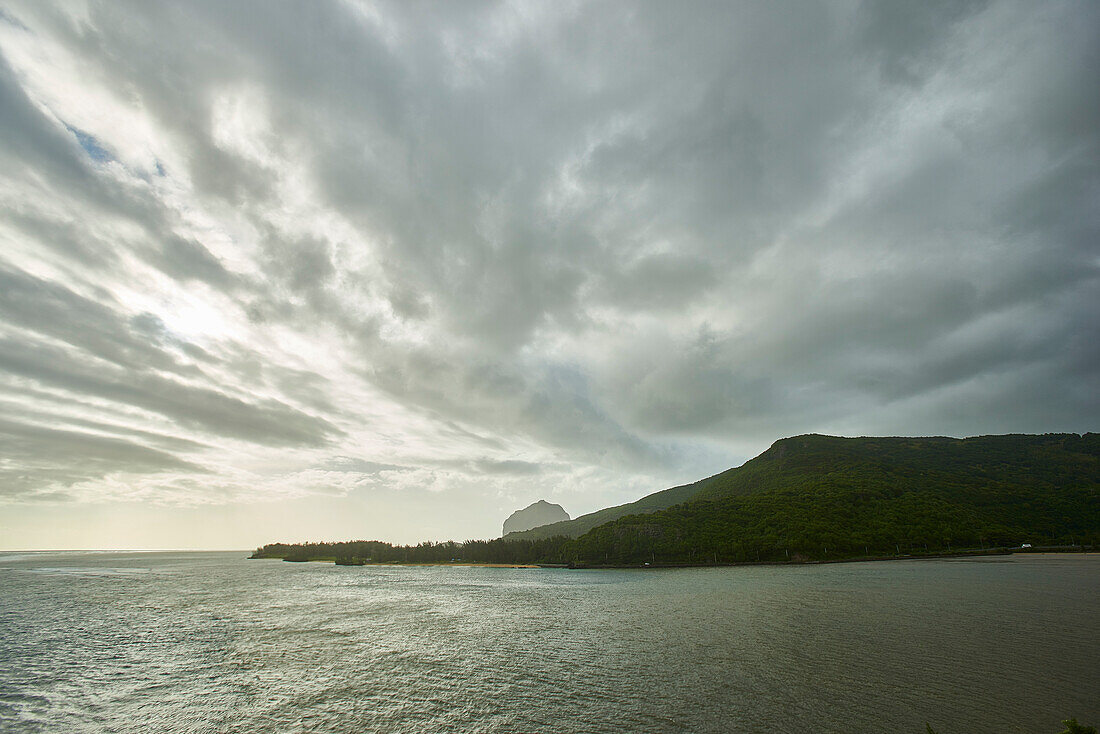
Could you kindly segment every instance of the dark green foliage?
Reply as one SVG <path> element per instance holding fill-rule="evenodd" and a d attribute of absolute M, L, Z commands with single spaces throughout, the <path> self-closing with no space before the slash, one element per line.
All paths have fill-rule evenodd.
<path fill-rule="evenodd" d="M 293 544 L 278 543 L 266 545 L 256 550 L 252 558 L 283 558 L 287 560 L 335 560 L 344 565 L 357 565 L 361 562 L 380 563 L 447 563 L 453 561 L 480 563 L 564 563 L 564 549 L 567 539 L 559 537 L 536 541 L 470 540 L 460 544 L 452 541 L 436 543 L 427 542 L 412 546 L 396 546 L 379 541 L 324 542 Z"/>
<path fill-rule="evenodd" d="M 1095 544 L 1100 538 L 1100 435 L 1053 434 L 1041 436 L 996 436 L 965 439 L 935 438 L 840 438 L 812 435 L 783 439 L 743 466 L 716 476 L 689 502 L 653 513 L 627 516 L 596 528 L 576 540 L 571 549 L 577 561 L 619 563 L 686 563 L 813 560 L 949 551 L 961 548 L 1082 543 Z"/>

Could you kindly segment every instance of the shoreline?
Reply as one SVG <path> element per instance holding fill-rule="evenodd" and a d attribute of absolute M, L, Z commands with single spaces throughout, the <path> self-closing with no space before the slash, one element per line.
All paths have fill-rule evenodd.
<path fill-rule="evenodd" d="M 467 562 L 373 562 L 337 563 L 333 557 L 325 557 L 298 559 L 292 559 L 276 556 L 250 556 L 245 560 L 279 560 L 294 563 L 327 563 L 335 565 L 352 567 L 373 566 L 402 567 L 477 567 L 500 568 L 540 568 L 549 566 L 553 567 L 553 564 L 522 563 L 489 563 Z"/>
<path fill-rule="evenodd" d="M 335 565 L 407 567 L 468 567 L 532 569 L 599 570 L 702 568 L 742 567 L 747 566 L 799 566 L 851 563 L 949 559 L 1021 555 L 1046 556 L 1081 555 L 1093 555 L 1100 552 L 1096 547 L 1037 547 L 1032 549 L 1006 548 L 965 550 L 952 552 L 807 560 L 682 563 L 645 562 L 632 564 L 546 563 L 484 563 L 459 561 L 453 562 L 369 562 L 346 564 L 337 564 L 335 559 L 331 557 L 296 559 L 274 556 L 251 556 L 246 560 L 279 560 L 295 563 L 331 563 Z"/>
<path fill-rule="evenodd" d="M 590 564 L 579 564 L 571 567 L 575 570 L 623 569 L 721 568 L 728 567 L 763 566 L 805 566 L 851 563 L 936 560 L 964 558 L 1022 555 L 1047 556 L 1086 555 L 1100 554 L 1100 550 L 1091 547 L 1085 550 L 1041 550 L 1034 551 L 1014 549 L 1003 550 L 999 549 L 982 551 L 916 554 L 908 555 L 879 556 L 789 561 L 754 561 L 714 563 L 669 563 L 613 564 L 600 565 Z M 544 564 L 539 567 L 555 567 L 570 568 L 566 565 Z"/>

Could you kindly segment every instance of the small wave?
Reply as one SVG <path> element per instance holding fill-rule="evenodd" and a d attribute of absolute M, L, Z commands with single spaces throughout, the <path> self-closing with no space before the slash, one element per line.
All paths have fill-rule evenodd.
<path fill-rule="evenodd" d="M 117 567 L 113 568 L 79 567 L 40 567 L 36 568 L 19 569 L 28 573 L 51 575 L 63 575 L 89 577 L 114 576 L 132 576 L 147 575 L 153 573 L 152 569 Z"/>

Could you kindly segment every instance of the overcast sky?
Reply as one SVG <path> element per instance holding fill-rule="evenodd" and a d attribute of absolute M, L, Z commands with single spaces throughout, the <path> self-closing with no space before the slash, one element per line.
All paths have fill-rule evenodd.
<path fill-rule="evenodd" d="M 275 540 L 374 538 L 401 542 L 495 536 L 508 513 L 543 497 L 576 515 L 736 466 L 787 434 L 960 435 L 1100 430 L 1100 2 L 415 3 L 293 2 L 6 2 L 0 2 L 0 547 L 248 547 Z"/>

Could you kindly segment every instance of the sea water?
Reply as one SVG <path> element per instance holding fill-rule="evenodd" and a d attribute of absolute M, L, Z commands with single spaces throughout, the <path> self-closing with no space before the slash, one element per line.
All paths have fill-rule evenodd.
<path fill-rule="evenodd" d="M 999 732 L 1056 733 L 1067 716 L 1100 726 L 1100 556 L 1070 555 L 662 570 L 594 570 L 363 566 L 247 560 L 246 553 L 49 553 L 0 553 L 0 732 L 845 732 L 924 732 L 927 721 L 941 734 Z"/>

